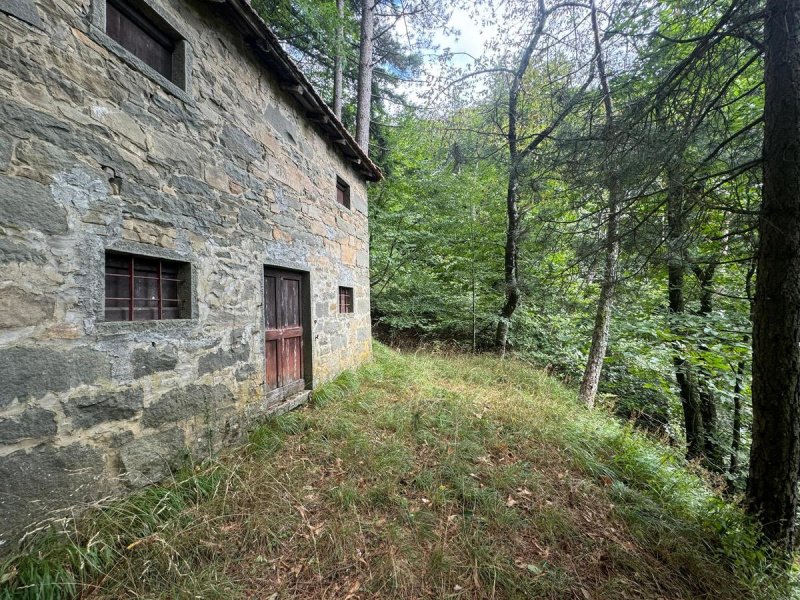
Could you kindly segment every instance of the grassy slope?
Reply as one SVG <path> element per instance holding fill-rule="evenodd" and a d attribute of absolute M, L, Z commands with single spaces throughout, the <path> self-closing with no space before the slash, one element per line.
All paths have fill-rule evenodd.
<path fill-rule="evenodd" d="M 318 391 L 314 406 L 280 417 L 255 432 L 249 446 L 212 465 L 184 474 L 174 485 L 150 489 L 86 519 L 68 537 L 39 542 L 33 554 L 7 565 L 0 597 L 64 597 L 64 591 L 92 598 L 647 598 L 776 598 L 788 595 L 772 589 L 760 566 L 763 561 L 737 511 L 715 497 L 668 452 L 599 414 L 588 414 L 576 405 L 573 394 L 545 375 L 513 360 L 399 354 L 376 345 L 376 362 Z"/>

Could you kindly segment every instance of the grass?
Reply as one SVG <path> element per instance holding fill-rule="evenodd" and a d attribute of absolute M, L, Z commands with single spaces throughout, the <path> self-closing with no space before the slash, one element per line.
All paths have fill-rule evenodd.
<path fill-rule="evenodd" d="M 212 463 L 177 475 L 171 484 L 146 490 L 103 509 L 85 514 L 68 532 L 47 534 L 7 562 L 0 573 L 0 598 L 399 598 L 708 599 L 787 598 L 793 590 L 771 577 L 751 529 L 738 510 L 715 494 L 670 451 L 599 412 L 590 413 L 577 406 L 574 394 L 540 372 L 513 360 L 427 354 L 400 354 L 376 344 L 376 360 L 355 373 L 347 373 L 315 392 L 310 407 L 280 416 L 254 431 L 249 444 Z"/>

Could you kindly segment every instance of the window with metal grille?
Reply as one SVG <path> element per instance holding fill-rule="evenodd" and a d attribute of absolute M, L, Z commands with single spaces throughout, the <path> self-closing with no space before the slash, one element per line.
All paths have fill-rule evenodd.
<path fill-rule="evenodd" d="M 142 256 L 107 252 L 105 258 L 105 321 L 130 321 L 178 319 L 190 317 L 188 297 L 190 270 L 190 264 Z"/>
<path fill-rule="evenodd" d="M 349 287 L 339 287 L 339 313 L 354 313 L 353 292 L 353 288 Z"/>
<path fill-rule="evenodd" d="M 337 176 L 336 187 L 336 199 L 338 203 L 348 208 L 351 206 L 350 201 L 350 187 L 345 181 L 338 177 Z"/>
<path fill-rule="evenodd" d="M 177 34 L 157 25 L 149 18 L 129 2 L 124 2 L 116 0 L 108 0 L 106 6 L 106 34 L 129 52 L 138 58 L 154 70 L 172 82 L 177 83 L 176 78 L 172 76 L 175 68 L 174 62 Z"/>

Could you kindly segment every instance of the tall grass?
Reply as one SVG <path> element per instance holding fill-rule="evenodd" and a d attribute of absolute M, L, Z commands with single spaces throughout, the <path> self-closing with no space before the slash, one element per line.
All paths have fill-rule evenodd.
<path fill-rule="evenodd" d="M 401 354 L 376 344 L 375 361 L 314 391 L 311 406 L 276 418 L 253 430 L 248 444 L 213 463 L 179 475 L 168 485 L 150 488 L 102 509 L 85 514 L 68 532 L 45 534 L 3 565 L 0 598 L 347 598 L 759 598 L 786 598 L 795 592 L 790 581 L 771 578 L 766 557 L 756 544 L 755 530 L 736 507 L 722 499 L 675 453 L 599 412 L 588 412 L 577 403 L 574 394 L 540 372 L 514 360 L 425 353 Z"/>

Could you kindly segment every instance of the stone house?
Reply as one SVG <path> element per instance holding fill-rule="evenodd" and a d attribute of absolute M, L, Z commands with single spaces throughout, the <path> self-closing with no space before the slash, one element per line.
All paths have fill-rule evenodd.
<path fill-rule="evenodd" d="M 382 175 L 295 66 L 247 0 L 0 0 L 0 550 L 10 547 L 22 528 L 72 507 L 164 478 L 190 455 L 199 459 L 236 440 L 260 417 L 299 405 L 314 387 L 371 357 L 366 182 Z"/>

